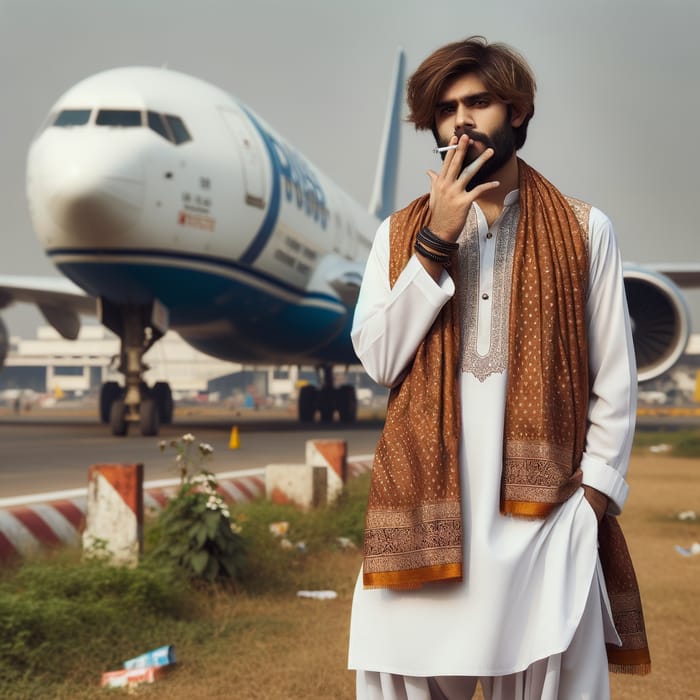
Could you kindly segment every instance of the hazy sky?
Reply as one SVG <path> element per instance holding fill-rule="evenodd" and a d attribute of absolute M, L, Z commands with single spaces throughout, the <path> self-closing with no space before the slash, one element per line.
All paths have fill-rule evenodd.
<path fill-rule="evenodd" d="M 693 0 L 493 0 L 479 2 L 442 0 L 245 0 L 0 0 L 0 144 L 1 273 L 57 275 L 32 233 L 24 191 L 26 151 L 33 136 L 55 100 L 77 81 L 104 69 L 128 65 L 164 65 L 214 83 L 244 101 L 361 203 L 369 201 L 392 69 L 399 46 L 405 50 L 409 75 L 427 54 L 444 43 L 476 34 L 515 45 L 531 63 L 538 81 L 536 111 L 522 156 L 567 193 L 599 205 L 614 221 L 625 261 L 700 262 L 700 243 L 696 234 L 698 185 L 700 92 L 700 2 Z M 427 190 L 426 170 L 437 165 L 430 136 L 403 126 L 397 203 L 404 203 Z M 3 313 L 12 334 L 30 334 L 39 319 L 38 313 L 17 307 Z M 696 332 L 700 331 L 700 291 L 689 294 Z"/>

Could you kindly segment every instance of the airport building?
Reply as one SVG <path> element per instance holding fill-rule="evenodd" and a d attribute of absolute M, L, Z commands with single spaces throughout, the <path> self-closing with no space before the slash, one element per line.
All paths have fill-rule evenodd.
<path fill-rule="evenodd" d="M 120 345 L 118 337 L 102 326 L 84 324 L 77 339 L 73 341 L 65 340 L 50 326 L 40 326 L 34 339 L 12 337 L 4 368 L 0 373 L 0 393 L 11 397 L 19 392 L 76 397 L 98 394 L 103 382 L 122 380 L 116 369 Z M 169 332 L 145 354 L 144 359 L 149 368 L 144 377 L 148 384 L 160 381 L 169 382 L 175 400 L 199 399 L 212 401 L 236 399 L 250 403 L 264 401 L 280 404 L 296 398 L 298 386 L 307 382 L 316 383 L 316 373 L 314 368 L 251 366 L 218 360 L 199 352 L 187 344 L 174 332 Z M 376 392 L 377 388 L 359 367 L 352 367 L 339 380 L 356 385 L 359 401 Z"/>

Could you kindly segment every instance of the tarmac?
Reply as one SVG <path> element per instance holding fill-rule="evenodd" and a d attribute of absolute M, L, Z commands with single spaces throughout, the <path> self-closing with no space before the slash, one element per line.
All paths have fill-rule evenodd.
<path fill-rule="evenodd" d="M 274 463 L 304 463 L 306 441 L 310 439 L 341 439 L 346 441 L 349 455 L 347 461 L 349 478 L 369 469 L 382 422 L 365 413 L 357 423 L 350 426 L 332 425 L 300 425 L 290 411 L 236 412 L 218 407 L 185 407 L 177 410 L 174 425 L 162 426 L 159 438 L 144 438 L 135 431 L 124 439 L 111 436 L 108 427 L 98 423 L 92 408 L 72 405 L 62 410 L 36 410 L 20 415 L 0 408 L 0 442 L 3 446 L 0 468 L 0 560 L 26 556 L 45 547 L 79 546 L 86 518 L 87 500 L 87 470 L 93 464 L 122 463 L 144 463 L 144 514 L 153 513 L 164 507 L 181 484 L 170 442 L 191 431 L 199 441 L 210 443 L 215 449 L 213 462 L 199 465 L 216 474 L 221 494 L 229 504 L 251 501 L 265 496 L 265 466 Z M 161 439 L 169 445 L 164 451 L 157 448 Z M 43 488 L 41 493 L 32 493 L 38 484 Z M 235 431 L 236 449 L 231 449 Z"/>

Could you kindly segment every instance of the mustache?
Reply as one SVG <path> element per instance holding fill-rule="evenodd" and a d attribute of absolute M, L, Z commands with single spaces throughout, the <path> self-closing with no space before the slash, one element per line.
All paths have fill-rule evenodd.
<path fill-rule="evenodd" d="M 481 143 L 489 147 L 493 147 L 493 143 L 491 139 L 488 135 L 478 131 L 471 129 L 465 129 L 463 133 L 467 135 L 471 141 L 476 141 Z"/>
<path fill-rule="evenodd" d="M 495 152 L 495 145 L 492 139 L 486 134 L 473 129 L 467 129 L 462 130 L 462 133 L 467 135 L 471 141 L 481 142 L 486 148 L 493 148 Z M 443 147 L 448 146 L 449 140 L 438 140 L 438 147 Z M 447 153 L 440 153 L 442 159 L 443 161 Z M 468 152 L 472 145 L 471 142 L 468 147 Z M 456 134 L 459 136 L 462 134 Z"/>

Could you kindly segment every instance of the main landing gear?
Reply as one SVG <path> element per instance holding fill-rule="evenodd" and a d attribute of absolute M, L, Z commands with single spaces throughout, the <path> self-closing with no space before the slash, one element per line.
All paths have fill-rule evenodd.
<path fill-rule="evenodd" d="M 333 386 L 333 368 L 330 364 L 317 367 L 321 380 L 321 388 L 309 385 L 303 386 L 299 392 L 298 403 L 298 415 L 300 422 L 305 423 L 313 422 L 318 412 L 321 423 L 332 423 L 336 411 L 341 423 L 352 423 L 356 421 L 357 415 L 357 402 L 355 388 L 351 385 Z"/>
<path fill-rule="evenodd" d="M 156 321 L 164 314 L 158 304 L 117 306 L 101 300 L 103 324 L 122 338 L 117 368 L 125 377 L 125 384 L 123 388 L 116 382 L 111 381 L 102 384 L 99 407 L 101 421 L 109 425 L 114 436 L 125 436 L 133 423 L 138 425 L 143 436 L 154 436 L 158 434 L 160 424 L 172 424 L 174 406 L 170 386 L 164 382 L 157 382 L 150 388 L 142 378 L 148 367 L 143 361 L 143 356 L 164 333 L 166 324 Z"/>

